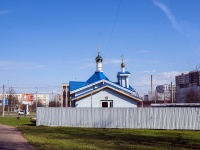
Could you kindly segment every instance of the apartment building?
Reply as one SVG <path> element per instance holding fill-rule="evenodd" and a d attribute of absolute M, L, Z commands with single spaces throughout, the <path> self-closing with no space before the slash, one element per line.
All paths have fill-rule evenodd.
<path fill-rule="evenodd" d="M 191 71 L 187 73 L 183 73 L 180 75 L 175 77 L 176 83 L 176 91 L 177 91 L 176 93 L 177 97 L 176 95 L 177 102 L 182 103 L 184 102 L 185 97 L 185 93 L 190 89 L 192 89 L 199 93 L 200 91 L 200 70 L 193 70 L 195 71 Z"/>
<path fill-rule="evenodd" d="M 174 103 L 175 99 L 176 87 L 175 85 L 168 84 L 164 84 L 162 85 L 158 85 L 156 88 L 156 95 L 158 100 L 163 100 L 163 101 L 167 100 L 169 101 L 173 100 Z"/>
<path fill-rule="evenodd" d="M 49 94 L 33 94 L 26 93 L 22 94 L 11 94 L 14 98 L 15 96 L 17 101 L 18 100 L 19 103 L 22 104 L 26 104 L 30 105 L 34 103 L 32 102 L 36 102 L 36 100 L 41 102 L 44 106 L 48 106 L 49 104 Z M 3 95 L 1 92 L 0 94 L 0 98 L 2 101 L 3 97 Z M 10 97 L 10 94 L 6 94 L 5 93 L 5 98 L 6 100 L 9 95 Z"/>
<path fill-rule="evenodd" d="M 62 95 L 60 94 L 56 94 L 54 98 L 56 101 L 61 103 L 62 101 Z"/>

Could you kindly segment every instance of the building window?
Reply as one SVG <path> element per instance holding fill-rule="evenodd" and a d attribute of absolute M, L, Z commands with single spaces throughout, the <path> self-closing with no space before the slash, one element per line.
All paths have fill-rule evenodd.
<path fill-rule="evenodd" d="M 111 100 L 101 100 L 101 107 L 113 107 L 113 101 Z"/>

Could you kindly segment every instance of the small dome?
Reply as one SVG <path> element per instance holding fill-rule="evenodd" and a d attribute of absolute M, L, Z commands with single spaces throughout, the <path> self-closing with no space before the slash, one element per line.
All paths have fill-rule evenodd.
<path fill-rule="evenodd" d="M 102 62 L 103 60 L 103 59 L 100 55 L 100 53 L 98 53 L 98 55 L 95 60 L 97 61 L 95 62 Z"/>
<path fill-rule="evenodd" d="M 125 63 L 123 61 L 121 64 L 122 69 L 123 68 L 125 67 Z"/>

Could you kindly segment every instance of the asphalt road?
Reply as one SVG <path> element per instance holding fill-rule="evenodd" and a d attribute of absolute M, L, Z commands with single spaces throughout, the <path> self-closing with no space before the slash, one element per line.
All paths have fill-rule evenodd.
<path fill-rule="evenodd" d="M 9 126 L 3 125 L 0 124 L 0 150 L 35 150 L 35 149 L 32 145 L 31 146 L 28 142 L 23 136 L 19 130 L 17 128 Z"/>

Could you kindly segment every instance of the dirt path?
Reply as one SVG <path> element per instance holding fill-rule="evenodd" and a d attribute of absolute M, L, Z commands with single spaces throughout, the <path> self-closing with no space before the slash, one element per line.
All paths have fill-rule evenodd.
<path fill-rule="evenodd" d="M 35 149 L 32 145 L 31 146 L 28 142 L 23 136 L 19 130 L 17 128 L 9 126 L 3 125 L 0 124 L 0 150 L 35 150 Z"/>

